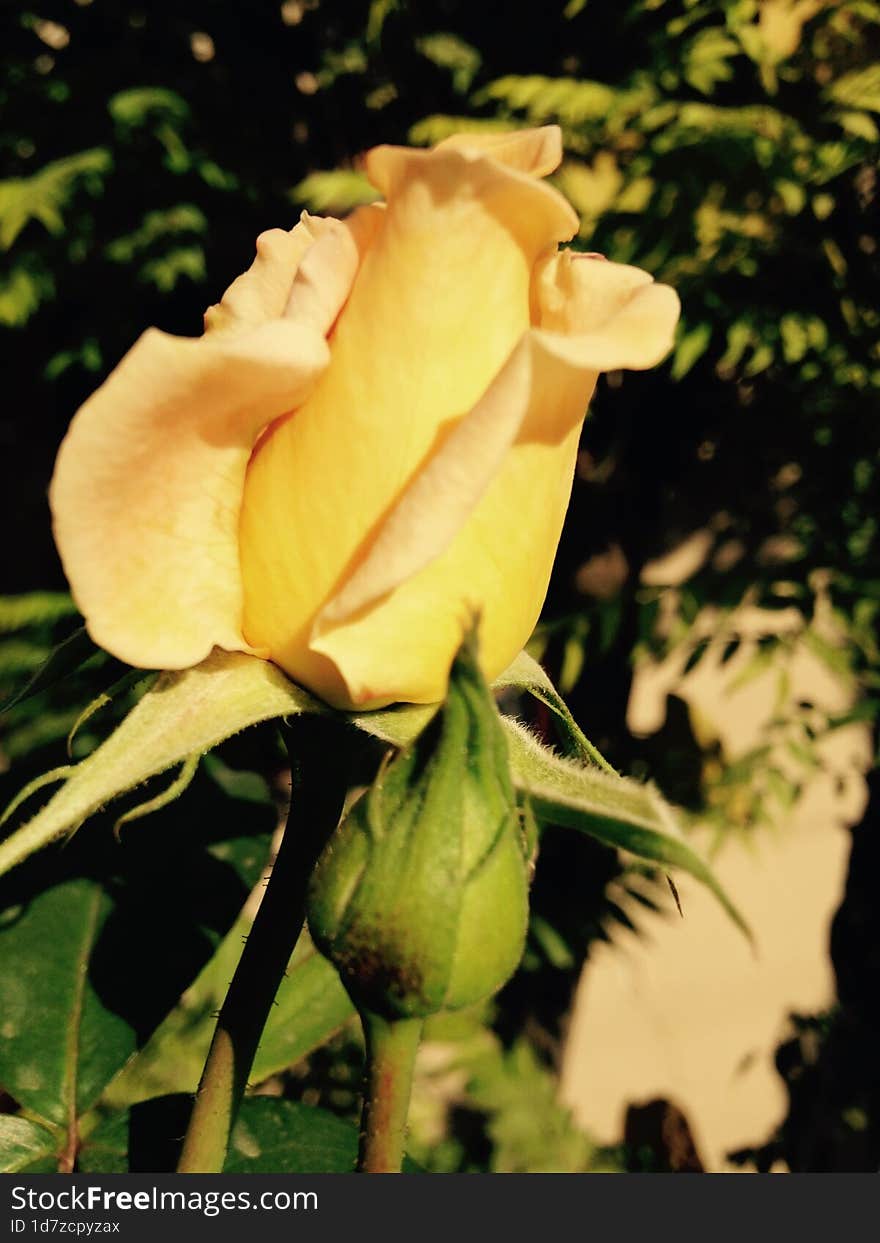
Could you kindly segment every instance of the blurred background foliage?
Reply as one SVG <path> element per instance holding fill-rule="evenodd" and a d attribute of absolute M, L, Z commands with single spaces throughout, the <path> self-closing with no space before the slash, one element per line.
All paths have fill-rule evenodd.
<path fill-rule="evenodd" d="M 760 831 L 788 813 L 831 730 L 859 721 L 874 729 L 880 693 L 878 506 L 880 347 L 877 156 L 880 149 L 880 4 L 862 0 L 592 0 L 517 6 L 456 0 L 179 0 L 173 7 L 114 0 L 44 0 L 3 5 L 0 95 L 0 309 L 6 398 L 0 417 L 8 536 L 1 546 L 0 683 L 9 696 L 77 624 L 51 541 L 45 494 L 57 446 L 72 413 L 148 324 L 196 335 L 205 309 L 250 261 L 258 232 L 293 223 L 300 209 L 341 214 L 374 196 L 360 169 L 360 153 L 378 142 L 429 144 L 456 130 L 561 124 L 567 157 L 554 178 L 583 221 L 574 245 L 643 267 L 678 288 L 685 311 L 672 359 L 656 372 L 606 377 L 585 428 L 572 505 L 535 650 L 559 682 L 584 730 L 622 771 L 655 779 L 669 797 L 725 835 Z M 664 1151 L 599 1150 L 556 1103 L 555 1078 L 573 987 L 591 945 L 639 908 L 673 910 L 662 883 L 585 841 L 547 833 L 540 858 L 526 966 L 490 1011 L 447 1022 L 417 1094 L 413 1154 L 432 1169 L 676 1168 Z M 65 876 L 90 877 L 123 922 L 149 906 L 150 883 L 170 895 L 155 947 L 174 969 L 145 986 L 137 1009 L 98 973 L 107 1010 L 124 1017 L 141 1045 L 229 930 L 252 875 L 228 843 L 274 821 L 284 763 L 273 732 L 259 730 L 227 745 L 176 805 L 112 843 L 109 820 L 2 891 L 11 909 Z M 781 1131 L 738 1155 L 752 1169 L 784 1157 L 792 1169 L 876 1169 L 880 1158 L 880 922 L 876 902 L 880 790 L 873 779 L 832 941 L 839 999 L 828 1015 L 798 1018 L 778 1057 L 792 1105 Z M 682 700 L 670 699 L 664 727 L 648 738 L 633 733 L 626 714 L 636 664 L 669 658 L 687 672 L 705 660 L 734 665 L 738 685 L 770 670 L 778 680 L 777 708 L 752 752 L 731 758 Z M 77 675 L 6 711 L 2 757 L 10 797 L 28 778 L 65 762 L 65 740 L 94 695 L 115 688 L 74 735 L 72 756 L 87 754 L 139 691 L 117 663 L 97 656 Z M 300 1101 L 353 1115 L 359 1051 L 349 1026 L 309 1058 L 273 1076 L 264 1090 L 282 1108 Z M 845 713 L 791 695 L 788 668 L 803 644 L 848 688 Z M 754 607 L 785 620 L 754 635 L 742 621 Z M 149 1125 L 134 1121 L 131 1152 L 149 1153 Z M 692 551 L 674 574 L 663 559 L 683 543 Z M 161 850 L 175 851 L 174 878 L 156 870 Z M 298 1113 L 261 1122 L 294 1127 Z"/>

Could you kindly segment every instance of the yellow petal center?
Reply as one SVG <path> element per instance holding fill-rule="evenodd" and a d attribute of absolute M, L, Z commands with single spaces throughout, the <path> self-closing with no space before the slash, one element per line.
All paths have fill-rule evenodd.
<path fill-rule="evenodd" d="M 318 609 L 367 554 L 372 536 L 406 485 L 449 430 L 476 403 L 529 324 L 529 279 L 537 252 L 547 244 L 548 218 L 557 212 L 552 228 L 562 233 L 553 191 L 523 177 L 512 179 L 487 161 L 452 152 L 408 153 L 407 168 L 382 167 L 378 173 L 388 181 L 388 209 L 358 272 L 350 297 L 331 335 L 331 364 L 308 401 L 263 437 L 247 473 L 240 527 L 245 636 L 295 677 L 335 698 L 327 659 L 309 650 L 309 632 Z"/>

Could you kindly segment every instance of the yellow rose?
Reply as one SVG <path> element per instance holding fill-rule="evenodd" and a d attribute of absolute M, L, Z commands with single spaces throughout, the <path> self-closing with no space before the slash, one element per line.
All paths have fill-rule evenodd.
<path fill-rule="evenodd" d="M 216 646 L 262 655 L 335 706 L 370 708 L 396 701 L 439 700 L 469 612 L 480 610 L 483 671 L 492 679 L 515 657 L 539 617 L 569 497 L 579 430 L 600 370 L 651 367 L 668 352 L 678 311 L 677 295 L 638 269 L 556 249 L 577 231 L 577 218 L 562 196 L 541 180 L 561 160 L 561 133 L 549 128 L 495 136 L 456 136 L 427 151 L 381 146 L 366 155 L 366 172 L 386 200 L 339 221 L 306 216 L 292 231 L 272 230 L 258 238 L 256 260 L 207 314 L 205 335 L 186 340 L 149 329 L 74 419 L 60 451 L 50 492 L 56 540 L 72 590 L 94 640 L 130 665 L 170 669 L 196 664 Z"/>

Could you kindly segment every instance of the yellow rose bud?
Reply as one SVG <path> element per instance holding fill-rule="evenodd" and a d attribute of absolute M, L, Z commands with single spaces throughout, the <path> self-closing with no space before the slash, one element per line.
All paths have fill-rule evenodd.
<path fill-rule="evenodd" d="M 541 180 L 561 159 L 560 131 L 550 128 L 493 136 L 456 136 L 427 151 L 379 146 L 366 155 L 366 172 L 386 200 L 340 221 L 305 216 L 293 230 L 262 234 L 255 263 L 208 313 L 204 337 L 182 340 L 150 329 L 76 416 L 60 452 L 51 490 L 56 539 L 76 601 L 96 642 L 132 665 L 182 669 L 203 659 L 214 646 L 263 655 L 334 705 L 347 708 L 439 700 L 467 611 L 480 611 L 483 671 L 491 679 L 513 659 L 531 632 L 542 605 L 569 496 L 580 426 L 600 370 L 652 366 L 668 352 L 678 311 L 677 295 L 639 270 L 556 248 L 576 232 L 577 219 L 563 197 Z"/>

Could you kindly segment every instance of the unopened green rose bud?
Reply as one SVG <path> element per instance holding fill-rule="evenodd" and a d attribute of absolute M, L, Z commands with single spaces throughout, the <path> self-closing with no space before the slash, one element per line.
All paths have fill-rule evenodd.
<path fill-rule="evenodd" d="M 445 704 L 418 739 L 381 769 L 372 787 L 357 801 L 324 850 L 311 883 L 307 915 L 313 940 L 336 967 L 357 1006 L 387 1017 L 420 1017 L 470 1004 L 497 992 L 515 970 L 523 951 L 528 915 L 528 880 L 523 836 L 510 775 L 506 741 L 495 703 L 479 669 L 474 635 L 467 637 L 453 662 Z"/>

